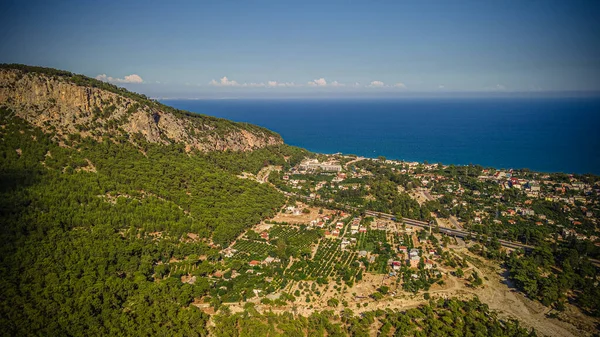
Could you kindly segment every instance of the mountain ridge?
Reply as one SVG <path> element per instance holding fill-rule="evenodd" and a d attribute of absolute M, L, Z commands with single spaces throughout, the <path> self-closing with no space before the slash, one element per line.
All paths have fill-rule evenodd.
<path fill-rule="evenodd" d="M 217 151 L 251 151 L 273 145 L 283 145 L 283 139 L 277 133 L 255 125 L 237 122 L 175 109 L 162 104 L 143 95 L 131 92 L 123 88 L 81 75 L 60 70 L 16 64 L 1 64 L 0 69 L 0 105 L 5 106 L 29 123 L 39 127 L 46 133 L 54 133 L 56 140 L 64 141 L 74 134 L 78 134 L 83 138 L 89 137 L 99 141 L 108 136 L 114 140 L 127 141 L 137 144 L 142 139 L 150 143 L 171 144 L 182 144 L 187 152 L 196 151 L 206 152 Z"/>

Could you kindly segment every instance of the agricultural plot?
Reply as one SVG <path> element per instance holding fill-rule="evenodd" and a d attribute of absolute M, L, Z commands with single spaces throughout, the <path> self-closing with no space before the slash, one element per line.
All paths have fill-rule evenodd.
<path fill-rule="evenodd" d="M 361 233 L 358 240 L 358 250 L 365 250 L 371 252 L 375 250 L 379 247 L 388 243 L 387 238 L 386 231 L 380 230 L 369 230 L 365 233 Z"/>
<path fill-rule="evenodd" d="M 267 257 L 274 250 L 273 246 L 267 243 L 252 240 L 240 239 L 235 244 L 232 248 L 238 251 L 234 254 L 234 258 L 248 260 L 261 260 Z"/>
<path fill-rule="evenodd" d="M 391 256 L 385 255 L 378 255 L 373 263 L 370 263 L 368 268 L 367 271 L 372 273 L 375 274 L 383 274 L 387 273 L 389 268 L 387 267 L 389 266 L 388 261 L 390 257 Z"/>
<path fill-rule="evenodd" d="M 340 248 L 341 239 L 323 239 L 320 244 L 318 249 L 313 259 L 295 262 L 290 268 L 286 270 L 286 275 L 291 277 L 296 280 L 312 279 L 323 280 L 327 278 L 340 279 L 347 281 L 351 281 L 358 272 L 358 264 L 356 263 L 357 255 L 356 251 L 344 250 Z"/>
<path fill-rule="evenodd" d="M 289 226 L 277 225 L 270 230 L 269 235 L 272 241 L 279 239 L 283 239 L 287 245 L 292 247 L 297 252 L 301 252 L 311 248 L 310 247 L 312 244 L 317 242 L 321 235 L 319 230 L 311 230 Z"/>

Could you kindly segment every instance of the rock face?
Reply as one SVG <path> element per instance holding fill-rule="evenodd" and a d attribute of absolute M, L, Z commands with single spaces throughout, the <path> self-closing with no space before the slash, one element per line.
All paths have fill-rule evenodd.
<path fill-rule="evenodd" d="M 196 115 L 179 111 L 148 99 L 140 99 L 141 95 L 135 95 L 120 89 L 125 95 L 95 87 L 77 84 L 72 78 L 16 69 L 0 68 L 0 106 L 7 106 L 20 117 L 47 132 L 53 132 L 59 140 L 76 133 L 84 137 L 91 137 L 100 141 L 105 137 L 139 143 L 140 137 L 151 143 L 174 144 L 178 143 L 184 145 L 187 151 L 196 150 L 205 151 L 249 151 L 267 146 L 282 144 L 283 141 L 279 135 L 266 129 L 255 126 L 202 115 Z"/>

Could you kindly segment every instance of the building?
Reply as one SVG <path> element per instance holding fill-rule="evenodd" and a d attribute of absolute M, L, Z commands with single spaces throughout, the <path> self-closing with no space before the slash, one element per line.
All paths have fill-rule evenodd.
<path fill-rule="evenodd" d="M 410 267 L 413 268 L 417 268 L 420 261 L 420 257 L 418 256 L 411 256 L 410 261 L 409 259 Z"/>
<path fill-rule="evenodd" d="M 341 172 L 342 168 L 340 164 L 335 162 L 327 162 L 321 163 L 316 159 L 309 159 L 302 161 L 299 165 L 299 169 L 303 171 L 315 171 L 319 169 L 326 172 Z"/>

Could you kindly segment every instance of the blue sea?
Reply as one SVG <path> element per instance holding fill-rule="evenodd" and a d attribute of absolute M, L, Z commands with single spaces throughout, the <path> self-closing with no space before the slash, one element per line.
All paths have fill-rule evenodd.
<path fill-rule="evenodd" d="M 302 147 L 315 152 L 353 154 L 370 157 L 384 156 L 390 159 L 450 164 L 474 164 L 499 168 L 525 168 L 546 172 L 587 173 L 600 174 L 600 98 L 404 98 L 400 99 L 277 99 L 165 100 L 165 104 L 188 111 L 256 124 L 278 132 L 288 144 Z"/>

